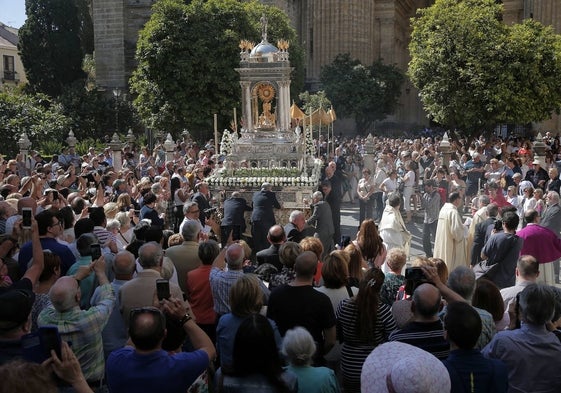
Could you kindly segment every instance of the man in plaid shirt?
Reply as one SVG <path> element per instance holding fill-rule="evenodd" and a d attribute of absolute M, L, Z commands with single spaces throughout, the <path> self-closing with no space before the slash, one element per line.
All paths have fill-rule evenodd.
<path fill-rule="evenodd" d="M 72 348 L 78 359 L 87 382 L 93 388 L 100 387 L 104 374 L 105 365 L 101 332 L 107 323 L 115 302 L 115 295 L 105 272 L 105 261 L 103 256 L 93 262 L 93 269 L 99 283 L 100 300 L 93 306 L 86 310 L 80 310 L 80 300 L 81 296 L 79 282 L 74 276 L 65 276 L 58 279 L 52 287 L 49 294 L 52 305 L 41 312 L 38 318 L 38 326 L 53 325 L 58 327 L 62 340 L 73 344 Z"/>

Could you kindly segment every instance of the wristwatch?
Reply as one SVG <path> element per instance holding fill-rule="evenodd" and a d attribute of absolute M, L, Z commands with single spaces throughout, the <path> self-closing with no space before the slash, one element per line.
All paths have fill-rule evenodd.
<path fill-rule="evenodd" d="M 184 327 L 183 326 L 189 321 L 193 319 L 192 318 L 189 314 L 185 314 L 179 321 L 180 326 Z"/>

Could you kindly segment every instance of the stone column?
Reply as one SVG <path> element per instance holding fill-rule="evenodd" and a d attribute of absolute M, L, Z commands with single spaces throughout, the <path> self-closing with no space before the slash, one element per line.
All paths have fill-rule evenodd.
<path fill-rule="evenodd" d="M 252 116 L 251 101 L 250 82 L 245 81 L 241 82 L 242 92 L 242 117 L 245 123 L 244 126 L 245 130 L 252 131 L 253 129 L 253 121 Z"/>
<path fill-rule="evenodd" d="M 165 158 L 166 162 L 169 161 L 173 161 L 174 157 L 173 158 L 176 145 L 173 140 L 171 134 L 168 133 L 165 142 L 163 143 L 165 150 Z"/>
<path fill-rule="evenodd" d="M 111 140 L 108 145 L 112 152 L 113 164 L 114 171 L 117 172 L 121 170 L 122 168 L 122 144 L 118 137 L 117 133 L 114 133 Z"/>

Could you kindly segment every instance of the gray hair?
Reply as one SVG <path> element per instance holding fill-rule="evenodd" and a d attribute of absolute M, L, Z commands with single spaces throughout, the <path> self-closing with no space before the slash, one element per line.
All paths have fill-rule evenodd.
<path fill-rule="evenodd" d="M 490 201 L 489 195 L 483 194 L 479 196 L 478 201 L 480 205 L 481 206 L 485 206 L 489 205 Z"/>
<path fill-rule="evenodd" d="M 293 210 L 290 214 L 289 218 L 289 222 L 293 222 L 300 216 L 304 214 L 302 211 L 298 210 Z"/>
<path fill-rule="evenodd" d="M 551 320 L 555 310 L 555 298 L 554 293 L 550 287 L 546 285 L 538 283 L 534 283 L 527 286 L 518 296 L 518 302 L 521 319 L 524 321 L 534 325 L 542 325 Z"/>
<path fill-rule="evenodd" d="M 320 201 L 323 200 L 323 196 L 322 192 L 318 191 L 317 191 L 313 193 L 312 196 L 313 199 L 316 200 Z"/>
<path fill-rule="evenodd" d="M 134 254 L 128 251 L 121 251 L 115 255 L 115 259 L 113 265 L 113 270 L 116 275 L 125 275 L 132 274 L 135 270 L 136 267 Z"/>
<path fill-rule="evenodd" d="M 474 272 L 469 268 L 465 266 L 457 266 L 450 274 L 448 280 L 448 286 L 454 291 L 467 301 L 471 302 L 476 286 L 476 280 Z"/>
<path fill-rule="evenodd" d="M 245 254 L 241 245 L 235 243 L 227 248 L 225 259 L 227 263 L 228 267 L 234 269 L 241 269 L 245 256 Z"/>
<path fill-rule="evenodd" d="M 554 191 L 549 191 L 548 194 L 550 197 L 553 204 L 558 203 L 559 203 L 560 199 L 560 196 L 558 192 Z"/>
<path fill-rule="evenodd" d="M 197 202 L 189 201 L 190 202 L 186 202 L 183 207 L 183 211 L 184 215 L 186 215 L 190 208 L 194 206 L 197 206 L 198 208 L 198 204 Z"/>
<path fill-rule="evenodd" d="M 120 229 L 121 225 L 120 221 L 116 219 L 112 219 L 107 222 L 106 227 L 107 230 Z"/>
<path fill-rule="evenodd" d="M 266 190 L 270 191 L 272 188 L 272 187 L 271 183 L 265 182 L 262 185 L 262 190 Z"/>
<path fill-rule="evenodd" d="M 129 216 L 127 212 L 118 212 L 115 216 L 115 220 L 119 221 L 120 227 L 123 227 L 129 225 L 130 227 L 130 220 Z"/>
<path fill-rule="evenodd" d="M 200 230 L 200 223 L 199 221 L 191 220 L 187 220 L 184 224 L 182 228 L 181 234 L 185 242 L 186 241 L 193 241 L 197 240 Z"/>
<path fill-rule="evenodd" d="M 138 259 L 141 266 L 145 269 L 152 268 L 160 266 L 163 255 L 163 250 L 159 243 L 155 242 L 149 242 L 144 244 L 139 248 L 138 253 Z"/>
<path fill-rule="evenodd" d="M 162 187 L 160 183 L 153 183 L 150 188 L 153 193 L 156 194 L 157 194 L 162 191 Z"/>
<path fill-rule="evenodd" d="M 304 328 L 298 326 L 287 331 L 283 340 L 281 352 L 288 358 L 288 362 L 296 366 L 302 366 L 311 365 L 313 356 L 316 351 L 316 346 L 313 338 L 309 332 Z"/>

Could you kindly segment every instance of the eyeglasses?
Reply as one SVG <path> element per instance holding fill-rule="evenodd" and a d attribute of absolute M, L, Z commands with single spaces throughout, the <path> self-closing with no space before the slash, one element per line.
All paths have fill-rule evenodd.
<path fill-rule="evenodd" d="M 130 312 L 129 317 L 132 324 L 133 319 L 142 314 L 149 314 L 153 315 L 158 316 L 163 326 L 165 327 L 165 317 L 162 311 L 159 309 L 155 307 L 149 306 L 144 307 L 134 308 L 130 310 Z"/>
<path fill-rule="evenodd" d="M 51 227 L 59 226 L 61 227 L 63 226 L 63 222 L 61 221 L 59 221 L 55 223 L 50 226 Z"/>
<path fill-rule="evenodd" d="M 188 212 L 190 213 L 198 213 L 201 211 L 199 210 L 194 210 L 192 211 Z"/>

